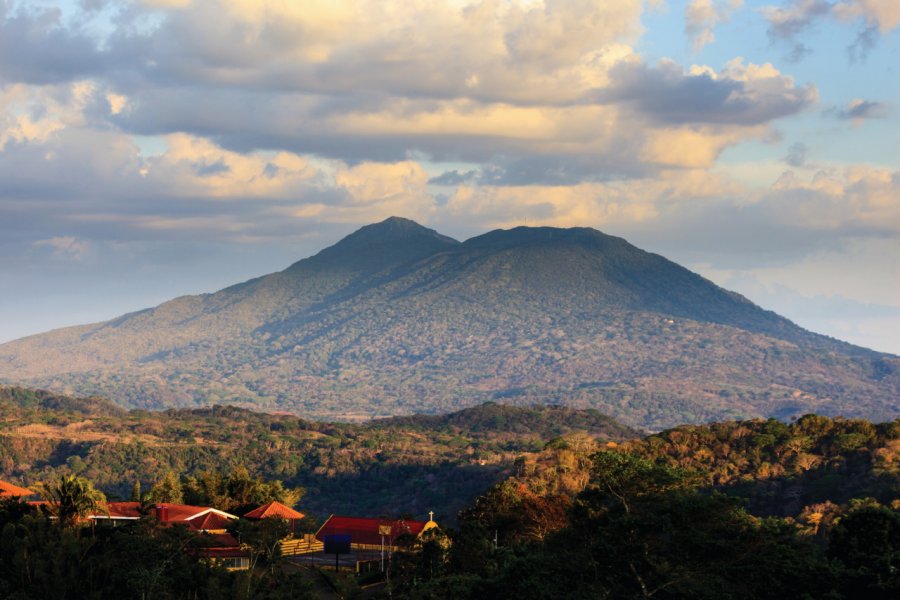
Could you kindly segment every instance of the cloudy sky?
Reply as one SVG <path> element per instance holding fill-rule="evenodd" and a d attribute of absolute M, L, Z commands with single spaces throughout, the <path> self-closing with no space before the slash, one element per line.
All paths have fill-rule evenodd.
<path fill-rule="evenodd" d="M 595 227 L 675 260 L 811 329 L 878 349 L 900 354 L 900 3 L 896 0 L 459 0 L 345 1 L 176 0 L 48 2 L 0 0 L 0 342 L 64 325 L 102 320 L 180 295 L 207 291 L 272 271 L 318 251 L 361 225 L 399 214 L 459 238 L 518 224 Z"/>

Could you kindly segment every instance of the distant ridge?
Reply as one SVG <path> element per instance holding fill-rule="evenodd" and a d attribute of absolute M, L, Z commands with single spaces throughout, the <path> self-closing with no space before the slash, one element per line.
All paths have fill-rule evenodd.
<path fill-rule="evenodd" d="M 545 403 L 597 409 L 631 425 L 654 430 L 687 422 L 770 416 L 786 418 L 808 412 L 883 420 L 900 416 L 900 358 L 814 334 L 660 256 L 590 228 L 521 227 L 488 232 L 461 243 L 407 219 L 394 217 L 362 228 L 332 246 L 283 270 L 209 294 L 184 297 L 103 323 L 64 329 L 0 345 L 0 381 L 109 397 L 125 406 L 160 407 L 230 403 L 267 410 L 293 411 L 322 418 L 356 420 L 421 412 L 447 412 L 493 400 L 522 405 Z"/>

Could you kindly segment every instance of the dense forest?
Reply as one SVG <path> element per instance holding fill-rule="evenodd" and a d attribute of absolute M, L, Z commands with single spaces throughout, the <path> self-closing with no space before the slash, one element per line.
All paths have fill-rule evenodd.
<path fill-rule="evenodd" d="M 576 598 L 747 598 L 897 598 L 900 589 L 900 422 L 873 424 L 865 421 L 807 415 L 788 425 L 773 419 L 681 427 L 595 451 L 588 440 L 577 436 L 549 441 L 542 452 L 520 457 L 514 475 L 491 488 L 460 513 L 459 527 L 425 542 L 397 561 L 393 580 L 397 597 L 423 599 L 504 597 L 529 599 Z"/>
<path fill-rule="evenodd" d="M 399 597 L 420 599 L 501 597 L 530 599 L 589 598 L 753 599 L 758 598 L 896 598 L 900 592 L 900 505 L 895 498 L 889 505 L 870 498 L 855 498 L 846 503 L 806 507 L 796 518 L 759 517 L 748 511 L 743 500 L 707 487 L 700 474 L 623 452 L 607 451 L 595 453 L 587 464 L 585 489 L 573 496 L 544 477 L 538 492 L 528 478 L 517 478 L 493 488 L 462 513 L 460 526 L 446 538 L 436 537 L 396 562 L 394 580 Z"/>
<path fill-rule="evenodd" d="M 529 598 L 896 598 L 900 585 L 900 421 L 876 424 L 861 420 L 807 415 L 788 423 L 762 419 L 680 427 L 642 436 L 596 413 L 548 407 L 524 409 L 491 404 L 443 417 L 412 417 L 351 425 L 306 422 L 290 416 L 258 414 L 227 407 L 158 413 L 126 412 L 99 399 L 79 399 L 8 387 L 2 393 L 0 460 L 18 483 L 45 485 L 68 478 L 115 493 L 127 487 L 126 497 L 217 503 L 237 513 L 270 497 L 306 508 L 338 502 L 360 514 L 399 515 L 410 508 L 393 490 L 414 484 L 427 490 L 424 497 L 446 516 L 441 527 L 390 556 L 388 577 L 383 581 L 310 571 L 266 546 L 267 532 L 245 528 L 245 541 L 258 558 L 257 569 L 231 573 L 206 564 L 190 549 L 204 541 L 145 522 L 111 530 L 64 525 L 35 508 L 7 502 L 0 509 L 0 596 L 15 598 L 286 598 L 385 597 L 419 599 L 504 597 Z M 369 501 L 349 502 L 348 483 L 391 502 L 369 511 Z M 281 447 L 302 466 L 281 477 L 271 466 Z M 389 454 L 392 466 L 376 465 L 379 451 Z M 205 444 L 222 452 L 195 453 L 191 448 Z M 123 481 L 113 484 L 114 473 L 127 467 Z M 82 435 L 80 441 L 58 437 L 66 433 Z M 21 441 L 36 445 L 10 452 Z M 131 476 L 150 464 L 146 477 Z"/>

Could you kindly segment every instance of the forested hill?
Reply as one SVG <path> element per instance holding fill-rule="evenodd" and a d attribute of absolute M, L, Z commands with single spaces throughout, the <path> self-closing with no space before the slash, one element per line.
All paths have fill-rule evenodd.
<path fill-rule="evenodd" d="M 47 418 L 57 415 L 63 417 L 78 415 L 85 417 L 120 417 L 126 415 L 128 411 L 101 397 L 93 397 L 83 398 L 65 395 L 44 390 L 38 390 L 16 387 L 8 387 L 0 386 L 0 418 L 10 421 L 18 421 Z"/>
<path fill-rule="evenodd" d="M 310 421 L 290 415 L 260 413 L 228 406 L 160 411 L 123 410 L 100 398 L 76 398 L 42 391 L 0 387 L 0 479 L 28 485 L 66 471 L 85 476 L 111 495 L 127 496 L 136 481 L 148 486 L 170 472 L 193 477 L 207 470 L 226 474 L 244 466 L 255 476 L 307 489 L 302 505 L 315 513 L 389 514 L 438 510 L 449 519 L 473 497 L 500 479 L 517 473 L 519 485 L 547 492 L 561 487 L 577 494 L 586 483 L 583 472 L 593 451 L 610 448 L 699 475 L 704 485 L 748 499 L 753 513 L 796 516 L 804 506 L 868 496 L 887 502 L 900 497 L 900 420 L 882 424 L 809 415 L 787 424 L 772 419 L 683 426 L 647 436 L 594 411 L 555 407 L 520 407 L 490 403 L 446 415 L 398 417 L 357 424 Z"/>
<path fill-rule="evenodd" d="M 788 425 L 772 419 L 681 427 L 598 452 L 573 440 L 560 440 L 517 462 L 516 474 L 488 490 L 461 513 L 459 527 L 450 533 L 452 544 L 438 538 L 391 575 L 397 587 L 393 597 L 470 599 L 498 597 L 543 600 L 549 598 L 624 598 L 701 599 L 812 598 L 892 600 L 900 595 L 900 422 L 876 424 L 865 421 L 807 415 Z"/>
<path fill-rule="evenodd" d="M 596 409 L 632 426 L 657 430 L 683 423 L 770 416 L 784 418 L 809 412 L 884 420 L 900 414 L 900 359 L 813 334 L 662 257 L 592 229 L 519 228 L 489 232 L 461 243 L 405 219 L 392 218 L 362 229 L 317 254 L 285 269 L 211 294 L 184 297 L 103 323 L 63 329 L 0 345 L 0 381 L 109 398 L 123 406 L 153 408 L 229 404 L 348 421 L 417 413 L 444 413 L 494 400 L 525 406 L 544 403 Z"/>
<path fill-rule="evenodd" d="M 594 409 L 580 410 L 562 406 L 545 406 L 515 407 L 494 402 L 488 402 L 480 405 L 445 415 L 416 415 L 375 420 L 369 424 L 372 429 L 400 429 L 414 431 L 430 431 L 459 434 L 465 433 L 491 436 L 508 435 L 533 435 L 543 440 L 547 440 L 574 432 L 581 432 L 600 438 L 614 440 L 637 438 L 642 432 L 621 424 Z"/>
<path fill-rule="evenodd" d="M 228 406 L 160 411 L 123 410 L 100 398 L 79 398 L 22 388 L 0 387 L 0 479 L 27 484 L 51 479 L 56 473 L 71 472 L 86 477 L 112 496 L 127 497 L 136 481 L 146 488 L 170 472 L 193 477 L 207 471 L 226 474 L 245 466 L 253 476 L 306 488 L 303 508 L 323 517 L 332 512 L 352 514 L 422 514 L 433 509 L 450 518 L 473 497 L 508 473 L 518 455 L 542 450 L 548 440 L 561 435 L 582 435 L 601 442 L 633 439 L 639 433 L 593 411 L 548 407 L 521 408 L 493 403 L 438 417 L 407 417 L 360 424 L 317 422 L 282 414 L 266 414 Z"/>

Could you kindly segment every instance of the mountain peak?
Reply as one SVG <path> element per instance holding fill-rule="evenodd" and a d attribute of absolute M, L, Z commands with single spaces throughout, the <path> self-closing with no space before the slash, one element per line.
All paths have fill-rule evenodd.
<path fill-rule="evenodd" d="M 475 247 L 491 246 L 506 247 L 531 244 L 554 243 L 571 243 L 595 245 L 623 244 L 630 246 L 625 240 L 605 234 L 593 228 L 581 227 L 563 228 L 544 226 L 535 227 L 519 226 L 509 229 L 497 229 L 472 238 L 465 242 L 466 246 Z"/>
<path fill-rule="evenodd" d="M 394 216 L 380 222 L 364 226 L 313 257 L 295 264 L 292 268 L 311 263 L 319 267 L 333 268 L 335 265 L 361 272 L 373 272 L 411 262 L 448 249 L 459 244 L 458 241 L 408 219 Z"/>
<path fill-rule="evenodd" d="M 340 241 L 336 246 L 348 243 L 352 243 L 391 240 L 399 240 L 420 237 L 430 237 L 451 244 L 457 244 L 456 240 L 443 235 L 433 229 L 427 228 L 412 220 L 401 217 L 393 216 L 380 222 L 364 226 Z"/>
<path fill-rule="evenodd" d="M 433 232 L 434 230 L 425 227 L 413 220 L 397 216 L 391 216 L 380 222 L 369 224 L 360 229 L 378 229 L 397 232 L 398 231 L 426 231 Z"/>

